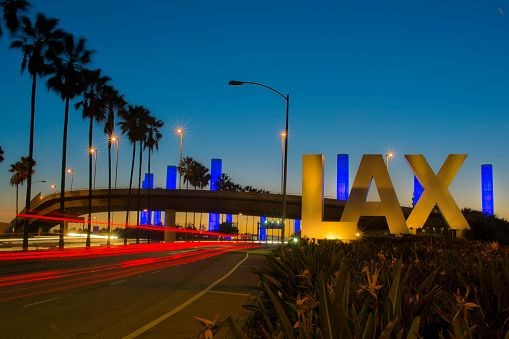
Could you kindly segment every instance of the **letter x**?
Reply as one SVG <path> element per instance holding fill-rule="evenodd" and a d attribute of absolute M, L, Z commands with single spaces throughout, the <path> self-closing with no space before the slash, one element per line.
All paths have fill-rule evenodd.
<path fill-rule="evenodd" d="M 440 169 L 436 176 L 423 155 L 405 155 L 408 162 L 424 189 L 422 194 L 407 220 L 408 227 L 417 228 L 421 228 L 425 223 L 433 208 L 436 204 L 448 225 L 453 229 L 469 229 L 469 225 L 460 210 L 454 199 L 448 189 L 467 156 L 466 154 L 450 154 Z"/>

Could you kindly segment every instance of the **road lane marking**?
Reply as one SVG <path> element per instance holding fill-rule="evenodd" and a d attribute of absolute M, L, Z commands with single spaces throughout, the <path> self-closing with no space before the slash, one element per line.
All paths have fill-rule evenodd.
<path fill-rule="evenodd" d="M 159 270 L 155 271 L 150 272 L 153 274 L 160 272 Z"/>
<path fill-rule="evenodd" d="M 123 337 L 122 339 L 131 339 L 136 337 L 144 333 L 157 325 L 165 320 L 169 318 L 191 304 L 209 291 L 229 276 L 243 263 L 248 259 L 249 251 L 244 258 L 238 263 L 227 273 L 200 292 L 179 305 L 173 309 L 135 331 Z"/>
<path fill-rule="evenodd" d="M 111 286 L 121 283 L 125 282 L 127 280 L 122 280 L 108 284 Z"/>
<path fill-rule="evenodd" d="M 251 295 L 248 293 L 241 293 L 235 292 L 219 291 L 215 291 L 211 290 L 207 292 L 209 293 L 222 294 L 228 295 L 241 296 L 245 297 L 249 297 Z"/>
<path fill-rule="evenodd" d="M 42 301 L 29 304 L 22 306 L 24 307 L 28 307 L 44 303 L 52 301 L 61 298 L 59 297 L 54 297 L 56 298 L 52 298 L 47 300 Z"/>

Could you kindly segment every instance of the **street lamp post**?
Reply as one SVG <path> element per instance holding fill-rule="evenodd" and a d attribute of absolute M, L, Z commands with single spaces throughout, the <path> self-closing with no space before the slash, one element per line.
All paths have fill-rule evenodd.
<path fill-rule="evenodd" d="M 289 108 L 290 98 L 289 93 L 285 95 L 279 91 L 271 87 L 261 83 L 244 81 L 231 80 L 228 85 L 234 86 L 238 86 L 248 84 L 263 87 L 272 91 L 277 94 L 284 99 L 286 103 L 285 126 L 284 150 L 283 169 L 283 186 L 282 213 L 282 233 L 281 231 L 282 242 L 284 245 L 285 233 L 286 209 L 287 198 L 286 194 L 287 180 L 287 166 L 288 144 L 289 128 L 288 130 L 289 118 Z"/>
<path fill-rule="evenodd" d="M 281 187 L 280 191 L 282 194 L 283 188 L 284 168 L 284 162 L 285 164 L 284 157 L 285 141 L 286 137 L 286 133 L 284 131 L 280 133 L 281 139 L 281 149 L 282 153 L 281 161 Z"/>
<path fill-rule="evenodd" d="M 74 170 L 72 169 L 67 169 L 67 173 L 71 176 L 70 191 L 74 190 L 73 189 L 73 184 Z"/>
<path fill-rule="evenodd" d="M 180 138 L 180 145 L 179 149 L 180 153 L 179 158 L 179 167 L 182 161 L 183 143 L 183 129 L 179 127 L 176 131 Z M 181 180 L 182 176 L 179 170 L 179 189 L 181 189 Z"/>
<path fill-rule="evenodd" d="M 93 161 L 94 159 L 94 166 L 93 183 L 93 188 L 95 191 L 96 185 L 96 181 L 97 157 L 97 148 L 91 147 L 90 149 L 90 153 L 94 156 Z"/>
<path fill-rule="evenodd" d="M 111 142 L 114 142 L 116 146 L 116 154 L 115 173 L 115 178 L 114 187 L 116 190 L 117 186 L 118 166 L 119 147 L 119 138 L 115 136 L 111 136 Z"/>

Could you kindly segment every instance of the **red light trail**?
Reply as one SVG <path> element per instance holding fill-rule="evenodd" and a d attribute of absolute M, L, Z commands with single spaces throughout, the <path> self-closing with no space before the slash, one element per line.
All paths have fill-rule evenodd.
<path fill-rule="evenodd" d="M 99 265 L 93 265 L 68 269 L 61 269 L 11 275 L 0 277 L 0 302 L 3 302 L 56 292 L 109 281 L 121 279 L 130 276 L 138 275 L 147 272 L 199 261 L 233 251 L 253 249 L 260 246 L 252 244 L 232 244 L 228 245 L 215 243 L 196 244 L 169 244 L 178 252 L 163 256 L 134 259 Z M 150 245 L 121 247 L 140 247 L 144 248 L 148 246 L 154 251 L 165 250 L 170 250 L 170 246 L 165 247 Z M 127 251 L 117 255 L 140 253 L 135 251 Z M 59 259 L 75 259 L 75 256 L 66 256 Z M 81 252 L 81 250 L 69 250 L 71 251 Z"/>
<path fill-rule="evenodd" d="M 128 245 L 96 246 L 89 248 L 78 248 L 56 249 L 40 251 L 16 252 L 0 252 L 0 262 L 5 261 L 13 261 L 48 260 L 67 260 L 75 258 L 114 256 L 153 252 L 158 252 L 179 250 L 199 247 L 238 246 L 251 245 L 244 242 L 226 241 L 222 242 L 214 241 L 202 241 L 198 242 L 185 242 L 163 243 Z"/>
<path fill-rule="evenodd" d="M 236 235 L 228 234 L 210 231 L 205 231 L 189 229 L 184 229 L 172 226 L 147 226 L 126 224 L 118 223 L 114 223 L 110 222 L 110 227 L 120 227 L 125 228 L 125 227 L 137 229 L 141 229 L 154 231 L 184 233 L 202 235 L 218 237 L 224 237 L 237 238 L 240 236 Z M 37 219 L 41 220 L 52 221 L 78 223 L 82 224 L 88 222 L 83 218 L 79 218 L 75 217 L 73 218 L 62 216 L 58 216 L 58 213 L 54 213 L 50 216 L 46 215 L 46 216 L 35 214 L 27 214 L 21 213 L 16 216 L 22 218 Z M 103 225 L 107 226 L 109 224 L 107 222 L 96 221 L 92 222 L 97 225 Z"/>

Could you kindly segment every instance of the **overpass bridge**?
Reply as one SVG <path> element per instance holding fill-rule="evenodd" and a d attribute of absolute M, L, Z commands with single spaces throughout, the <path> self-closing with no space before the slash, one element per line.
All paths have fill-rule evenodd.
<path fill-rule="evenodd" d="M 149 189 L 141 189 L 140 206 L 141 210 L 145 209 L 166 211 L 216 213 L 238 214 L 273 217 L 282 217 L 282 194 L 197 190 L 177 189 L 173 190 L 161 189 L 150 189 L 150 204 L 149 202 Z M 39 229 L 47 231 L 61 222 L 57 220 L 47 219 L 37 219 L 37 216 L 44 217 L 59 215 L 60 191 L 46 196 L 37 195 L 31 202 L 31 214 L 36 215 L 30 220 L 29 232 L 35 232 Z M 88 214 L 88 189 L 86 190 L 75 190 L 65 192 L 65 216 L 75 218 Z M 127 211 L 128 207 L 130 211 L 137 211 L 137 189 L 131 189 L 131 196 L 128 189 L 111 189 L 111 211 Z M 345 202 L 334 199 L 324 199 L 324 220 L 339 221 Z M 92 213 L 108 212 L 108 189 L 97 189 L 92 191 Z M 301 219 L 301 195 L 287 195 L 287 210 L 286 215 L 287 219 Z M 23 218 L 19 217 L 15 228 L 19 230 L 23 223 Z M 11 225 L 16 224 L 16 219 L 11 221 Z M 24 209 L 20 214 L 25 213 Z"/>

